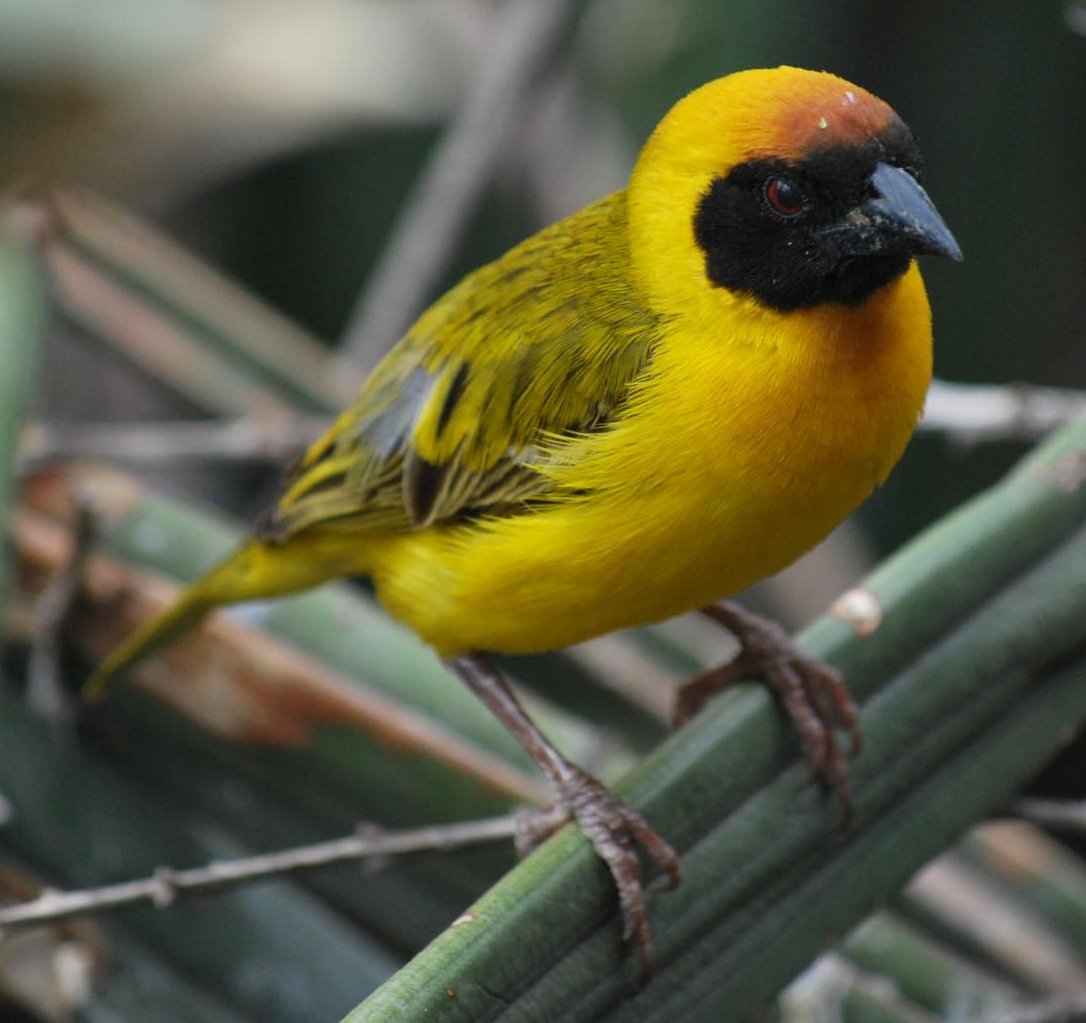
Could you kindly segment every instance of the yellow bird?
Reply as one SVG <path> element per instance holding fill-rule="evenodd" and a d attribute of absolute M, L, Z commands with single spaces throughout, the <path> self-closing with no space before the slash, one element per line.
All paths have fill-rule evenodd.
<path fill-rule="evenodd" d="M 856 712 L 835 672 L 806 657 L 771 625 L 719 600 L 786 566 L 824 537 L 885 479 L 914 431 L 931 375 L 930 309 L 914 256 L 930 253 L 960 258 L 958 246 L 919 183 L 921 158 L 910 131 L 886 103 L 832 74 L 782 67 L 736 73 L 701 87 L 672 107 L 643 148 L 628 186 L 537 234 L 461 281 L 427 310 L 364 383 L 357 400 L 310 449 L 248 543 L 190 587 L 176 606 L 135 633 L 101 665 L 87 686 L 96 695 L 116 673 L 223 604 L 287 593 L 342 576 L 367 576 L 385 608 L 419 634 L 516 734 L 551 781 L 564 814 L 577 820 L 616 879 L 626 930 L 648 969 L 649 939 L 637 845 L 676 883 L 676 855 L 639 815 L 561 755 L 531 723 L 483 652 L 540 652 L 700 608 L 736 633 L 744 649 L 735 665 L 692 682 L 681 701 L 684 714 L 742 671 L 761 672 L 779 693 L 815 766 L 847 797 L 847 773 L 832 730 L 856 727 Z"/>

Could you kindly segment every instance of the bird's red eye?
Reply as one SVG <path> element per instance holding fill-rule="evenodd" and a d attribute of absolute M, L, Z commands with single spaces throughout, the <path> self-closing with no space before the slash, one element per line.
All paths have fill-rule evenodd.
<path fill-rule="evenodd" d="M 794 182 L 783 178 L 772 178 L 767 181 L 765 188 L 765 196 L 768 203 L 775 212 L 786 217 L 794 217 L 803 211 L 805 202 L 803 192 Z"/>

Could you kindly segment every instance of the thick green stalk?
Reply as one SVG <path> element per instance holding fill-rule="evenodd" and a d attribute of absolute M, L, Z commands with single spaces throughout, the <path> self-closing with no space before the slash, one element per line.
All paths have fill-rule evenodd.
<path fill-rule="evenodd" d="M 874 916 L 855 930 L 841 946 L 841 956 L 864 971 L 892 980 L 895 991 L 939 1019 L 955 1016 L 961 1018 L 987 1017 L 1022 1004 L 1027 995 L 995 975 L 987 973 L 941 946 L 890 913 L 882 912 Z"/>
<path fill-rule="evenodd" d="M 882 623 L 872 636 L 861 637 L 840 621 L 822 620 L 803 637 L 814 650 L 847 667 L 854 690 L 865 699 L 866 750 L 853 764 L 858 819 L 847 835 L 840 832 L 824 795 L 806 783 L 806 767 L 789 763 L 795 748 L 762 689 L 730 693 L 650 758 L 621 789 L 684 854 L 684 883 L 676 893 L 656 898 L 652 910 L 660 974 L 640 996 L 628 1001 L 636 967 L 622 956 L 610 887 L 580 835 L 567 831 L 518 868 L 472 909 L 474 922 L 447 932 L 349 1017 L 354 1022 L 399 1019 L 733 1019 L 772 995 L 825 944 L 902 885 L 911 873 L 1021 784 L 1086 712 L 1086 665 L 1073 659 L 1086 613 L 1086 537 L 1068 534 L 1083 518 L 1086 494 L 1082 481 L 1086 424 L 1064 430 L 1003 483 L 911 544 L 867 581 L 881 604 Z M 1056 657 L 1072 657 L 1063 673 L 1046 668 Z"/>

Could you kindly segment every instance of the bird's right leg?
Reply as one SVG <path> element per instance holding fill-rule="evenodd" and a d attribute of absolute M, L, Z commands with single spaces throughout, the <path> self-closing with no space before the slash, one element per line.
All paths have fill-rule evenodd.
<path fill-rule="evenodd" d="M 672 888 L 679 882 L 679 860 L 669 844 L 649 826 L 640 813 L 613 796 L 598 780 L 566 759 L 543 735 L 522 708 L 501 673 L 483 655 L 473 654 L 450 660 L 450 667 L 504 724 L 530 754 L 555 788 L 559 812 L 544 814 L 542 828 L 533 827 L 528 836 L 534 843 L 570 819 L 575 820 L 609 869 L 617 889 L 624 922 L 624 938 L 638 948 L 643 978 L 652 973 L 649 926 L 637 847 L 641 846 Z"/>
<path fill-rule="evenodd" d="M 679 691 L 673 721 L 677 726 L 696 714 L 712 695 L 744 679 L 761 677 L 768 683 L 796 728 L 805 754 L 815 774 L 823 779 L 838 798 L 845 821 L 851 818 L 852 800 L 847 757 L 836 741 L 835 730 L 841 728 L 852 734 L 853 753 L 859 750 L 861 740 L 860 717 L 840 671 L 801 649 L 778 625 L 746 610 L 734 602 L 726 601 L 702 609 L 702 614 L 729 630 L 740 642 L 740 652 L 731 663 L 699 674 L 685 683 Z"/>

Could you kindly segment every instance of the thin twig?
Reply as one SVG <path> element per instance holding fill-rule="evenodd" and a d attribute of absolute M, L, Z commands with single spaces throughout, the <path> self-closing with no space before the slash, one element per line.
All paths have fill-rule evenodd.
<path fill-rule="evenodd" d="M 128 463 L 153 463 L 181 459 L 259 461 L 279 462 L 293 457 L 314 437 L 331 423 L 328 416 L 278 417 L 258 420 L 246 418 L 230 420 L 115 423 L 35 423 L 25 428 L 20 438 L 18 455 L 20 471 L 26 471 L 43 462 L 61 458 L 103 459 Z"/>
<path fill-rule="evenodd" d="M 1086 800 L 1063 800 L 1029 798 L 1016 801 L 1009 809 L 1012 814 L 1041 827 L 1073 831 L 1086 834 Z"/>
<path fill-rule="evenodd" d="M 577 5 L 571 0 L 509 0 L 501 27 L 490 48 L 490 58 L 482 65 L 455 120 L 446 132 L 414 188 L 380 264 L 369 280 L 347 326 L 341 351 L 364 370 L 371 368 L 418 314 L 433 289 L 480 198 L 505 141 L 516 126 L 534 82 L 559 43 Z"/>
<path fill-rule="evenodd" d="M 353 860 L 433 850 L 445 850 L 514 838 L 518 830 L 517 814 L 467 822 L 391 832 L 376 830 L 369 824 L 351 836 L 287 850 L 182 870 L 160 867 L 149 878 L 92 889 L 66 892 L 45 890 L 34 900 L 0 909 L 0 937 L 4 930 L 58 921 L 146 901 L 159 908 L 167 908 L 177 897 L 196 892 L 211 892 L 262 879 Z"/>
<path fill-rule="evenodd" d="M 920 430 L 944 432 L 959 444 L 970 445 L 983 441 L 1012 440 L 1035 441 L 1054 428 L 1086 412 L 1086 392 L 1028 385 L 1009 385 L 1005 386 L 964 384 L 935 380 L 930 388 Z"/>

